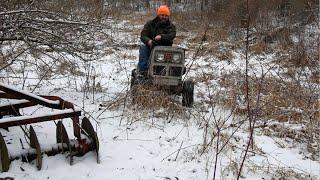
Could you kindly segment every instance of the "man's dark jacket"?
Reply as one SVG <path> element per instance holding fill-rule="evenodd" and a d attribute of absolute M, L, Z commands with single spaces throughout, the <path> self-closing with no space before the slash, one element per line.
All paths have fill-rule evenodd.
<path fill-rule="evenodd" d="M 141 32 L 141 36 L 140 38 L 143 43 L 147 45 L 147 44 L 149 40 L 153 40 L 157 35 L 161 35 L 161 40 L 159 41 L 157 41 L 157 45 L 167 46 L 171 46 L 173 43 L 173 39 L 175 38 L 176 34 L 176 29 L 174 24 L 172 24 L 170 20 L 166 21 L 167 22 L 160 23 L 160 21 L 158 17 L 156 17 L 156 18 L 152 20 L 147 22 L 144 26 L 143 30 Z"/>

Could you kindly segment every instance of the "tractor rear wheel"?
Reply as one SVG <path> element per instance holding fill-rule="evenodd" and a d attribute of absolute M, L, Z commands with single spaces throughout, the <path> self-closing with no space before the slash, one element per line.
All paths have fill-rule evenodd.
<path fill-rule="evenodd" d="M 194 82 L 190 80 L 186 80 L 188 81 L 183 82 L 182 99 L 182 105 L 186 107 L 191 107 L 193 105 L 194 97 Z"/>
<path fill-rule="evenodd" d="M 137 74 L 136 69 L 133 69 L 131 73 L 131 77 L 130 88 L 132 99 L 132 103 L 135 104 L 136 102 L 136 90 L 137 86 L 136 88 L 137 82 Z"/>

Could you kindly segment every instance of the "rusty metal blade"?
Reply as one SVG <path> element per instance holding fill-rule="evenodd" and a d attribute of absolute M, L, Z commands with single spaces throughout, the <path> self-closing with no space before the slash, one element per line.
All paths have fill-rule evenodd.
<path fill-rule="evenodd" d="M 0 134 L 0 152 L 1 156 L 0 163 L 0 168 L 1 172 L 7 172 L 9 169 L 11 161 L 10 160 L 7 147 L 3 137 L 1 133 Z"/>
<path fill-rule="evenodd" d="M 60 121 L 57 123 L 56 132 L 56 137 L 57 143 L 61 143 L 62 145 L 63 148 L 64 144 L 66 144 L 68 148 L 70 157 L 70 165 L 74 164 L 73 163 L 73 156 L 72 149 L 70 144 L 70 140 L 68 136 L 67 132 L 64 125 L 63 125 L 62 121 Z"/>
<path fill-rule="evenodd" d="M 41 170 L 42 166 L 42 156 L 41 149 L 38 139 L 34 130 L 32 126 L 30 126 L 30 146 L 35 149 L 36 149 L 36 155 L 37 153 L 36 160 L 36 165 L 38 170 Z"/>
<path fill-rule="evenodd" d="M 56 129 L 56 137 L 57 143 L 66 143 L 68 145 L 70 144 L 68 135 L 64 126 L 62 122 L 63 121 L 58 121 Z"/>
<path fill-rule="evenodd" d="M 98 137 L 91 123 L 88 118 L 84 117 L 82 120 L 82 124 L 81 125 L 82 129 L 82 133 L 85 134 L 89 135 L 89 139 L 90 137 L 94 143 L 96 152 L 97 162 L 98 163 L 100 163 L 99 148 L 99 142 Z"/>

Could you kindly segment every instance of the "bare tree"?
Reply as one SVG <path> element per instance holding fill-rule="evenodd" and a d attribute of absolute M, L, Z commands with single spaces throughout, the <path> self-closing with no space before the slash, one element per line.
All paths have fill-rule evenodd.
<path fill-rule="evenodd" d="M 39 59 L 43 55 L 53 57 L 57 57 L 56 53 L 60 57 L 72 56 L 86 61 L 94 59 L 96 53 L 95 38 L 96 38 L 95 34 L 101 31 L 102 27 L 98 25 L 98 19 L 100 14 L 97 14 L 96 18 L 87 18 L 92 15 L 85 14 L 81 16 L 77 15 L 86 11 L 86 8 L 79 8 L 79 5 L 72 1 L 68 3 L 75 3 L 66 10 L 64 5 L 57 5 L 53 3 L 39 1 L 35 2 L 31 1 L 1 1 L 0 12 L 0 41 L 1 51 L 0 56 L 1 60 L 0 67 L 0 71 L 11 65 L 16 61 L 20 60 L 20 57 L 28 53 L 34 56 L 34 58 Z M 93 8 L 101 7 L 101 3 L 96 6 L 92 7 Z"/>

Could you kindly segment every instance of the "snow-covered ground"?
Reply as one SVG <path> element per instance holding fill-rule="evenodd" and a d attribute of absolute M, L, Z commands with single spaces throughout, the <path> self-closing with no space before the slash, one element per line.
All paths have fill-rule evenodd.
<path fill-rule="evenodd" d="M 137 179 L 150 180 L 176 180 L 197 180 L 212 179 L 216 164 L 216 179 L 235 179 L 240 166 L 248 136 L 248 128 L 246 124 L 240 125 L 244 117 L 228 116 L 230 112 L 220 107 L 211 108 L 205 105 L 203 97 L 196 95 L 200 92 L 209 94 L 204 83 L 197 83 L 195 89 L 195 104 L 193 108 L 179 107 L 186 112 L 182 115 L 173 115 L 168 119 L 168 112 L 166 108 L 149 109 L 130 104 L 130 96 L 126 96 L 129 90 L 130 73 L 137 63 L 138 49 L 119 48 L 112 49 L 113 53 L 104 56 L 99 60 L 90 64 L 97 76 L 95 81 L 101 85 L 101 92 L 89 93 L 86 98 L 81 91 L 77 91 L 84 83 L 84 77 L 76 77 L 71 81 L 67 76 L 44 82 L 36 89 L 36 93 L 60 96 L 64 99 L 74 103 L 77 107 L 82 108 L 92 116 L 91 120 L 96 128 L 100 143 L 100 164 L 96 164 L 95 153 L 91 152 L 82 157 L 75 157 L 74 164 L 70 167 L 66 153 L 48 157 L 44 154 L 42 170 L 38 171 L 35 165 L 17 160 L 12 161 L 9 171 L 0 174 L 0 178 L 11 177 L 18 179 L 66 179 L 88 179 L 133 180 Z M 250 150 L 240 179 L 266 179 L 279 178 L 298 179 L 302 177 L 306 179 L 320 179 L 320 162 L 311 160 L 305 157 L 298 146 L 290 146 L 290 142 L 283 139 L 263 135 L 260 129 L 257 129 L 254 137 L 255 145 L 254 152 Z M 205 71 L 218 76 L 224 71 L 228 72 L 233 71 L 244 65 L 240 55 L 235 52 L 235 59 L 231 65 L 226 62 L 216 62 L 214 58 L 207 61 L 199 59 L 194 63 L 189 76 L 195 77 Z M 55 125 L 52 121 L 33 125 L 39 137 L 41 147 L 55 142 Z M 10 153 L 18 153 L 21 148 L 20 137 L 23 141 L 23 133 L 19 127 L 13 127 L 10 132 L 0 129 L 6 140 L 12 142 L 8 147 Z M 215 128 L 205 129 L 205 122 L 220 121 L 227 118 L 226 124 L 222 126 L 220 144 L 216 144 L 217 138 Z M 119 42 L 130 42 L 134 44 L 138 44 L 138 38 L 130 35 L 130 30 L 113 34 Z M 41 108 L 25 109 L 24 114 L 44 113 L 51 110 Z M 206 145 L 213 135 L 212 146 L 203 151 L 204 135 L 208 134 Z M 25 89 L 31 91 L 37 81 L 33 79 L 27 79 Z M 69 119 L 64 120 L 70 136 L 72 132 L 72 125 Z M 16 80 L 12 79 L 8 83 L 18 89 L 22 88 L 20 84 L 15 84 Z M 117 25 L 119 29 L 124 29 L 128 25 L 124 22 Z M 192 50 L 188 54 L 188 62 L 192 61 Z M 222 148 L 226 141 L 226 145 L 216 157 L 216 150 Z M 140 26 L 130 26 L 129 29 L 137 28 L 133 31 L 139 31 Z M 259 60 L 252 64 L 258 64 L 257 72 L 261 66 Z M 273 57 L 267 57 L 267 62 Z M 29 146 L 24 141 L 24 147 Z M 293 176 L 301 173 L 303 176 Z M 280 146 L 286 142 L 287 146 Z M 9 103 L 2 100 L 1 103 Z"/>

